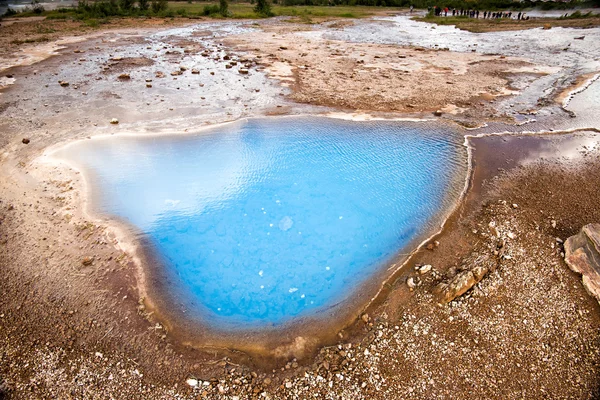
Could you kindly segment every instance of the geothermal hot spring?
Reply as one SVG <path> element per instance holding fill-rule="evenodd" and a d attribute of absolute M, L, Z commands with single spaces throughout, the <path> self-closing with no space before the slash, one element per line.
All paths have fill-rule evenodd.
<path fill-rule="evenodd" d="M 379 279 L 400 253 L 409 251 L 437 229 L 463 191 L 466 168 L 466 153 L 461 136 L 446 126 L 406 122 L 361 122 L 315 117 L 287 117 L 245 120 L 189 134 L 145 137 L 131 135 L 97 138 L 77 142 L 60 150 L 57 155 L 70 161 L 85 173 L 91 197 L 92 211 L 127 223 L 152 250 L 154 262 L 161 268 L 173 306 L 183 309 L 187 318 L 227 330 L 280 326 L 343 304 L 369 279 Z"/>

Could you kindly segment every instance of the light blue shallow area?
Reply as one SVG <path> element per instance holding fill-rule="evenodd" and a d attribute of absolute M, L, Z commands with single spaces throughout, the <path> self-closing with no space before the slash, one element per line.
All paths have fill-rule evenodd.
<path fill-rule="evenodd" d="M 310 315 L 348 298 L 359 285 L 387 265 L 400 250 L 439 224 L 439 213 L 458 197 L 461 187 L 457 172 L 464 168 L 464 149 L 449 132 L 423 124 L 380 122 L 355 122 L 323 118 L 296 117 L 248 120 L 191 135 L 179 135 L 144 138 L 125 137 L 86 141 L 69 147 L 67 157 L 89 169 L 100 211 L 124 219 L 143 232 L 163 262 L 180 304 L 190 316 L 220 326 L 250 327 L 282 324 L 300 316 Z"/>

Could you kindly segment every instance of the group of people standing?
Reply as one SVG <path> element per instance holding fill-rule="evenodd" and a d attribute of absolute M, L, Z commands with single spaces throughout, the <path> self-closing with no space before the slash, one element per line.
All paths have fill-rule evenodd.
<path fill-rule="evenodd" d="M 449 9 L 448 7 L 442 8 L 434 5 L 433 10 L 430 6 L 428 9 L 429 12 L 433 12 L 435 16 L 447 16 L 450 11 L 452 16 L 464 16 L 472 18 L 480 18 L 480 11 L 471 9 L 466 10 L 462 9 Z M 483 19 L 501 19 L 503 18 L 512 19 L 513 11 L 505 12 L 497 11 L 499 12 L 483 11 Z M 517 20 L 528 20 L 530 16 L 525 16 L 525 13 L 519 12 L 516 17 Z"/>

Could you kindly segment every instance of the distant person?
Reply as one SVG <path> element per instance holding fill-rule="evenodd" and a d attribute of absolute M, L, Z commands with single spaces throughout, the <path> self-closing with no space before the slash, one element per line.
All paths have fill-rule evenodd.
<path fill-rule="evenodd" d="M 462 17 L 464 13 L 464 9 L 461 8 L 460 13 L 460 14 Z"/>
<path fill-rule="evenodd" d="M 508 18 L 512 18 L 512 12 L 511 10 L 508 14 Z"/>
<path fill-rule="evenodd" d="M 443 16 L 447 17 L 448 11 L 449 10 L 448 7 L 445 7 L 444 9 L 444 13 L 445 15 Z"/>
<path fill-rule="evenodd" d="M 476 14 L 476 18 L 479 18 L 479 10 L 478 10 L 474 13 Z"/>
<path fill-rule="evenodd" d="M 523 13 L 519 12 L 517 16 L 517 19 L 520 20 L 521 18 L 521 14 Z"/>
<path fill-rule="evenodd" d="M 486 19 L 487 15 L 487 11 L 484 11 L 483 18 Z"/>
<path fill-rule="evenodd" d="M 452 16 L 454 17 L 456 13 L 456 11 L 454 8 L 452 11 Z"/>
<path fill-rule="evenodd" d="M 414 8 L 412 4 L 410 7 L 410 13 L 414 12 L 413 11 L 413 7 Z"/>

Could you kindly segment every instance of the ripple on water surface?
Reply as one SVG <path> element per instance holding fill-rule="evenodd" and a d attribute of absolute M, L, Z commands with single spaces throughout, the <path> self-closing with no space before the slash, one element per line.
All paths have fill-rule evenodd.
<path fill-rule="evenodd" d="M 90 173 L 97 210 L 123 219 L 137 228 L 151 244 L 163 265 L 172 285 L 169 289 L 189 316 L 217 326 L 241 328 L 280 324 L 322 310 L 348 298 L 359 285 L 385 267 L 402 248 L 421 239 L 440 223 L 440 213 L 446 212 L 459 195 L 464 181 L 465 153 L 456 136 L 446 128 L 417 123 L 359 122 L 304 117 L 296 118 L 257 119 L 230 124 L 192 135 L 178 136 L 105 138 L 80 142 L 61 151 L 61 156 L 71 159 Z"/>

